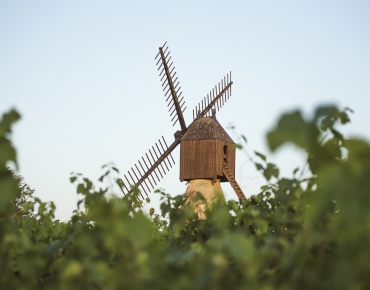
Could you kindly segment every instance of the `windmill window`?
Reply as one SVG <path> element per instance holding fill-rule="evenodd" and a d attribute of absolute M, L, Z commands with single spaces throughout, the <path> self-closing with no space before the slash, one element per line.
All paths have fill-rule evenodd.
<path fill-rule="evenodd" d="M 223 159 L 227 164 L 228 150 L 228 146 L 224 145 L 226 146 L 223 146 Z"/>

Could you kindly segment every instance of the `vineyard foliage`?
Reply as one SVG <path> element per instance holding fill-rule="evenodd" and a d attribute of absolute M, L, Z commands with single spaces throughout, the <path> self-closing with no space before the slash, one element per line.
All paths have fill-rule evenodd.
<path fill-rule="evenodd" d="M 245 200 L 213 203 L 206 211 L 207 220 L 199 220 L 189 204 L 184 205 L 184 197 L 157 192 L 162 197 L 161 214 L 152 210 L 146 215 L 140 210 L 141 204 L 135 201 L 135 195 L 123 198 L 110 195 L 111 187 L 103 182 L 110 179 L 123 186 L 112 174 L 118 170 L 111 164 L 105 167 L 106 171 L 96 183 L 79 174 L 73 174 L 70 179 L 81 198 L 69 222 L 60 222 L 54 218 L 55 205 L 33 197 L 33 191 L 23 183 L 22 178 L 9 170 L 17 168 L 16 152 L 11 141 L 11 129 L 20 116 L 14 109 L 2 115 L 0 129 L 0 289 L 291 289 L 370 289 L 370 146 L 365 140 L 347 139 L 338 131 L 338 126 L 349 122 L 349 109 L 341 111 L 334 107 L 319 107 L 311 120 L 304 119 L 300 111 L 290 112 L 281 116 L 276 125 L 267 135 L 268 146 L 273 152 L 288 142 L 294 144 L 308 154 L 306 167 L 294 170 L 291 177 L 281 177 L 278 167 L 267 160 L 266 156 L 257 151 L 253 159 L 257 170 L 265 177 L 266 183 L 258 194 Z M 245 149 L 246 137 L 237 147 Z"/>

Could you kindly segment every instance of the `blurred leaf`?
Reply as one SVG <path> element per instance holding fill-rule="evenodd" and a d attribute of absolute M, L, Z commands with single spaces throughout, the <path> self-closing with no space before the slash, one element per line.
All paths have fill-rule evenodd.
<path fill-rule="evenodd" d="M 339 110 L 334 106 L 321 106 L 316 109 L 314 120 L 317 120 L 322 117 L 332 118 L 338 116 Z"/>
<path fill-rule="evenodd" d="M 12 109 L 8 112 L 3 114 L 2 118 L 0 122 L 0 136 L 4 136 L 7 135 L 5 134 L 10 132 L 12 124 L 19 120 L 20 119 L 20 115 L 16 110 Z"/>
<path fill-rule="evenodd" d="M 122 179 L 118 178 L 120 179 L 116 179 L 116 183 L 122 190 L 125 186 L 123 181 L 122 180 Z"/>
<path fill-rule="evenodd" d="M 261 153 L 260 153 L 256 151 L 254 151 L 255 154 L 265 161 L 266 161 L 266 156 Z"/>
<path fill-rule="evenodd" d="M 258 171 L 259 170 L 264 170 L 264 166 L 263 168 L 262 164 L 258 163 L 255 163 L 255 165 Z"/>
<path fill-rule="evenodd" d="M 0 213 L 5 212 L 9 209 L 10 209 L 12 205 L 12 201 L 16 198 L 16 196 L 18 189 L 17 182 L 12 176 L 10 172 L 8 173 L 3 173 L 0 177 Z"/>
<path fill-rule="evenodd" d="M 283 115 L 278 122 L 278 124 L 275 129 L 274 129 L 267 134 L 267 138 L 268 144 L 271 150 L 274 151 L 282 145 L 287 142 L 291 142 L 301 148 L 306 149 L 310 147 L 311 138 L 317 137 L 317 134 L 313 134 L 312 129 L 310 129 L 308 124 L 304 121 L 299 111 L 295 111 L 295 112 Z"/>
<path fill-rule="evenodd" d="M 279 169 L 275 164 L 269 163 L 268 162 L 266 169 L 264 171 L 264 175 L 267 180 L 269 180 L 273 177 L 279 178 Z"/>
<path fill-rule="evenodd" d="M 0 158 L 0 169 L 5 169 L 7 165 L 7 162 L 12 161 L 15 163 L 16 161 L 16 152 L 11 143 L 9 140 L 0 137 L 0 153 L 1 151 Z"/>
<path fill-rule="evenodd" d="M 101 183 L 105 177 L 110 173 L 110 170 L 108 170 L 98 179 Z"/>
<path fill-rule="evenodd" d="M 340 112 L 340 118 L 341 124 L 345 124 L 351 121 L 350 120 L 350 119 L 348 115 L 346 115 L 348 114 L 344 112 Z"/>
<path fill-rule="evenodd" d="M 75 261 L 70 261 L 65 268 L 62 274 L 62 276 L 64 279 L 68 279 L 72 278 L 81 274 L 83 269 L 82 265 L 79 262 Z"/>
<path fill-rule="evenodd" d="M 243 135 L 241 135 L 241 136 L 245 143 L 247 143 L 247 138 Z"/>
<path fill-rule="evenodd" d="M 22 206 L 23 212 L 26 213 L 31 209 L 32 205 L 30 202 L 25 202 Z"/>
<path fill-rule="evenodd" d="M 240 144 L 236 144 L 238 143 L 234 144 L 234 148 L 241 149 L 244 147 Z"/>

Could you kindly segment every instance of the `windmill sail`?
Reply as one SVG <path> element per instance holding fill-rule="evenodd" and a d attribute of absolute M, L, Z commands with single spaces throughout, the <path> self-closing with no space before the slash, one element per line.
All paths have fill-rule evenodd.
<path fill-rule="evenodd" d="M 136 188 L 140 190 L 141 199 L 145 199 L 143 193 L 147 196 L 175 163 L 171 153 L 180 143 L 182 137 L 192 126 L 198 119 L 209 115 L 212 109 L 220 109 L 231 95 L 231 86 L 233 83 L 231 80 L 231 72 L 226 76 L 207 95 L 193 112 L 193 122 L 187 127 L 183 115 L 186 108 L 184 100 L 175 70 L 166 41 L 162 47 L 159 47 L 159 51 L 156 57 L 158 69 L 166 99 L 167 104 L 174 125 L 179 121 L 181 128 L 181 132 L 177 131 L 175 134 L 175 141 L 168 147 L 163 137 L 163 144 L 160 139 L 131 169 L 127 173 L 122 181 L 124 185 L 121 189 L 125 195 L 132 193 Z M 224 168 L 224 174 L 232 185 L 239 198 L 246 198 L 226 165 Z"/>
<path fill-rule="evenodd" d="M 157 184 L 172 167 L 175 163 L 175 162 L 171 154 L 172 152 L 180 142 L 181 137 L 179 137 L 168 147 L 166 142 L 162 135 L 163 144 L 159 138 L 157 143 L 148 150 L 150 151 L 144 155 L 135 165 L 135 168 L 131 167 L 131 170 L 124 176 L 125 180 L 122 180 L 124 185 L 121 189 L 124 195 L 131 194 L 135 188 L 140 189 L 141 198 L 144 199 L 143 192 L 148 196 L 148 192 L 151 192 Z"/>
<path fill-rule="evenodd" d="M 159 47 L 159 52 L 156 57 L 158 68 L 160 75 L 162 83 L 163 91 L 165 91 L 165 95 L 168 108 L 169 106 L 169 111 L 172 118 L 173 126 L 179 121 L 183 135 L 186 131 L 186 126 L 183 114 L 186 108 L 185 106 L 184 97 L 182 96 L 181 87 L 179 84 L 178 78 L 176 75 L 175 67 L 171 65 L 173 65 L 173 61 L 169 64 L 171 60 L 170 52 L 168 50 L 167 42 L 161 47 Z"/>
<path fill-rule="evenodd" d="M 193 111 L 193 117 L 194 121 L 199 118 L 209 116 L 211 109 L 215 109 L 219 110 L 226 102 L 230 98 L 231 94 L 231 87 L 233 83 L 231 80 L 231 71 L 229 75 L 228 73 L 210 92 L 198 105 Z"/>

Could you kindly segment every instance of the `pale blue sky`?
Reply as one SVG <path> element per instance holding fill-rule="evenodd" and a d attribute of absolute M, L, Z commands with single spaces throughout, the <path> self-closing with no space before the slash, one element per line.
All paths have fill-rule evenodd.
<path fill-rule="evenodd" d="M 19 154 L 20 172 L 42 200 L 55 202 L 57 206 L 57 217 L 66 221 L 76 206 L 77 197 L 74 187 L 69 182 L 70 171 L 78 171 L 95 180 L 101 175 L 100 166 L 113 160 L 124 174 L 163 134 L 168 143 L 172 142 L 173 134 L 178 128 L 171 124 L 154 59 L 160 45 L 168 41 L 187 107 L 185 118 L 190 123 L 192 109 L 219 80 L 231 70 L 233 75 L 233 95 L 216 117 L 225 128 L 231 123 L 249 139 L 248 151 L 257 150 L 267 154 L 264 135 L 272 126 L 281 112 L 301 108 L 308 118 L 317 105 L 332 103 L 342 107 L 348 106 L 355 111 L 351 125 L 344 129 L 347 135 L 361 135 L 369 140 L 370 74 L 370 1 L 105 1 L 2 1 L 0 5 L 0 103 L 1 113 L 14 106 L 22 113 L 22 120 L 15 126 L 13 138 Z M 238 151 L 237 178 L 247 195 L 256 194 L 263 180 L 242 154 Z M 289 146 L 268 157 L 278 164 L 286 175 L 302 163 L 302 153 Z M 175 196 L 185 191 L 185 184 L 178 181 L 179 171 L 177 165 L 159 185 Z M 224 186 L 226 198 L 234 198 L 234 194 L 229 186 Z M 178 164 L 178 149 L 174 155 Z M 152 206 L 158 207 L 155 197 Z"/>

